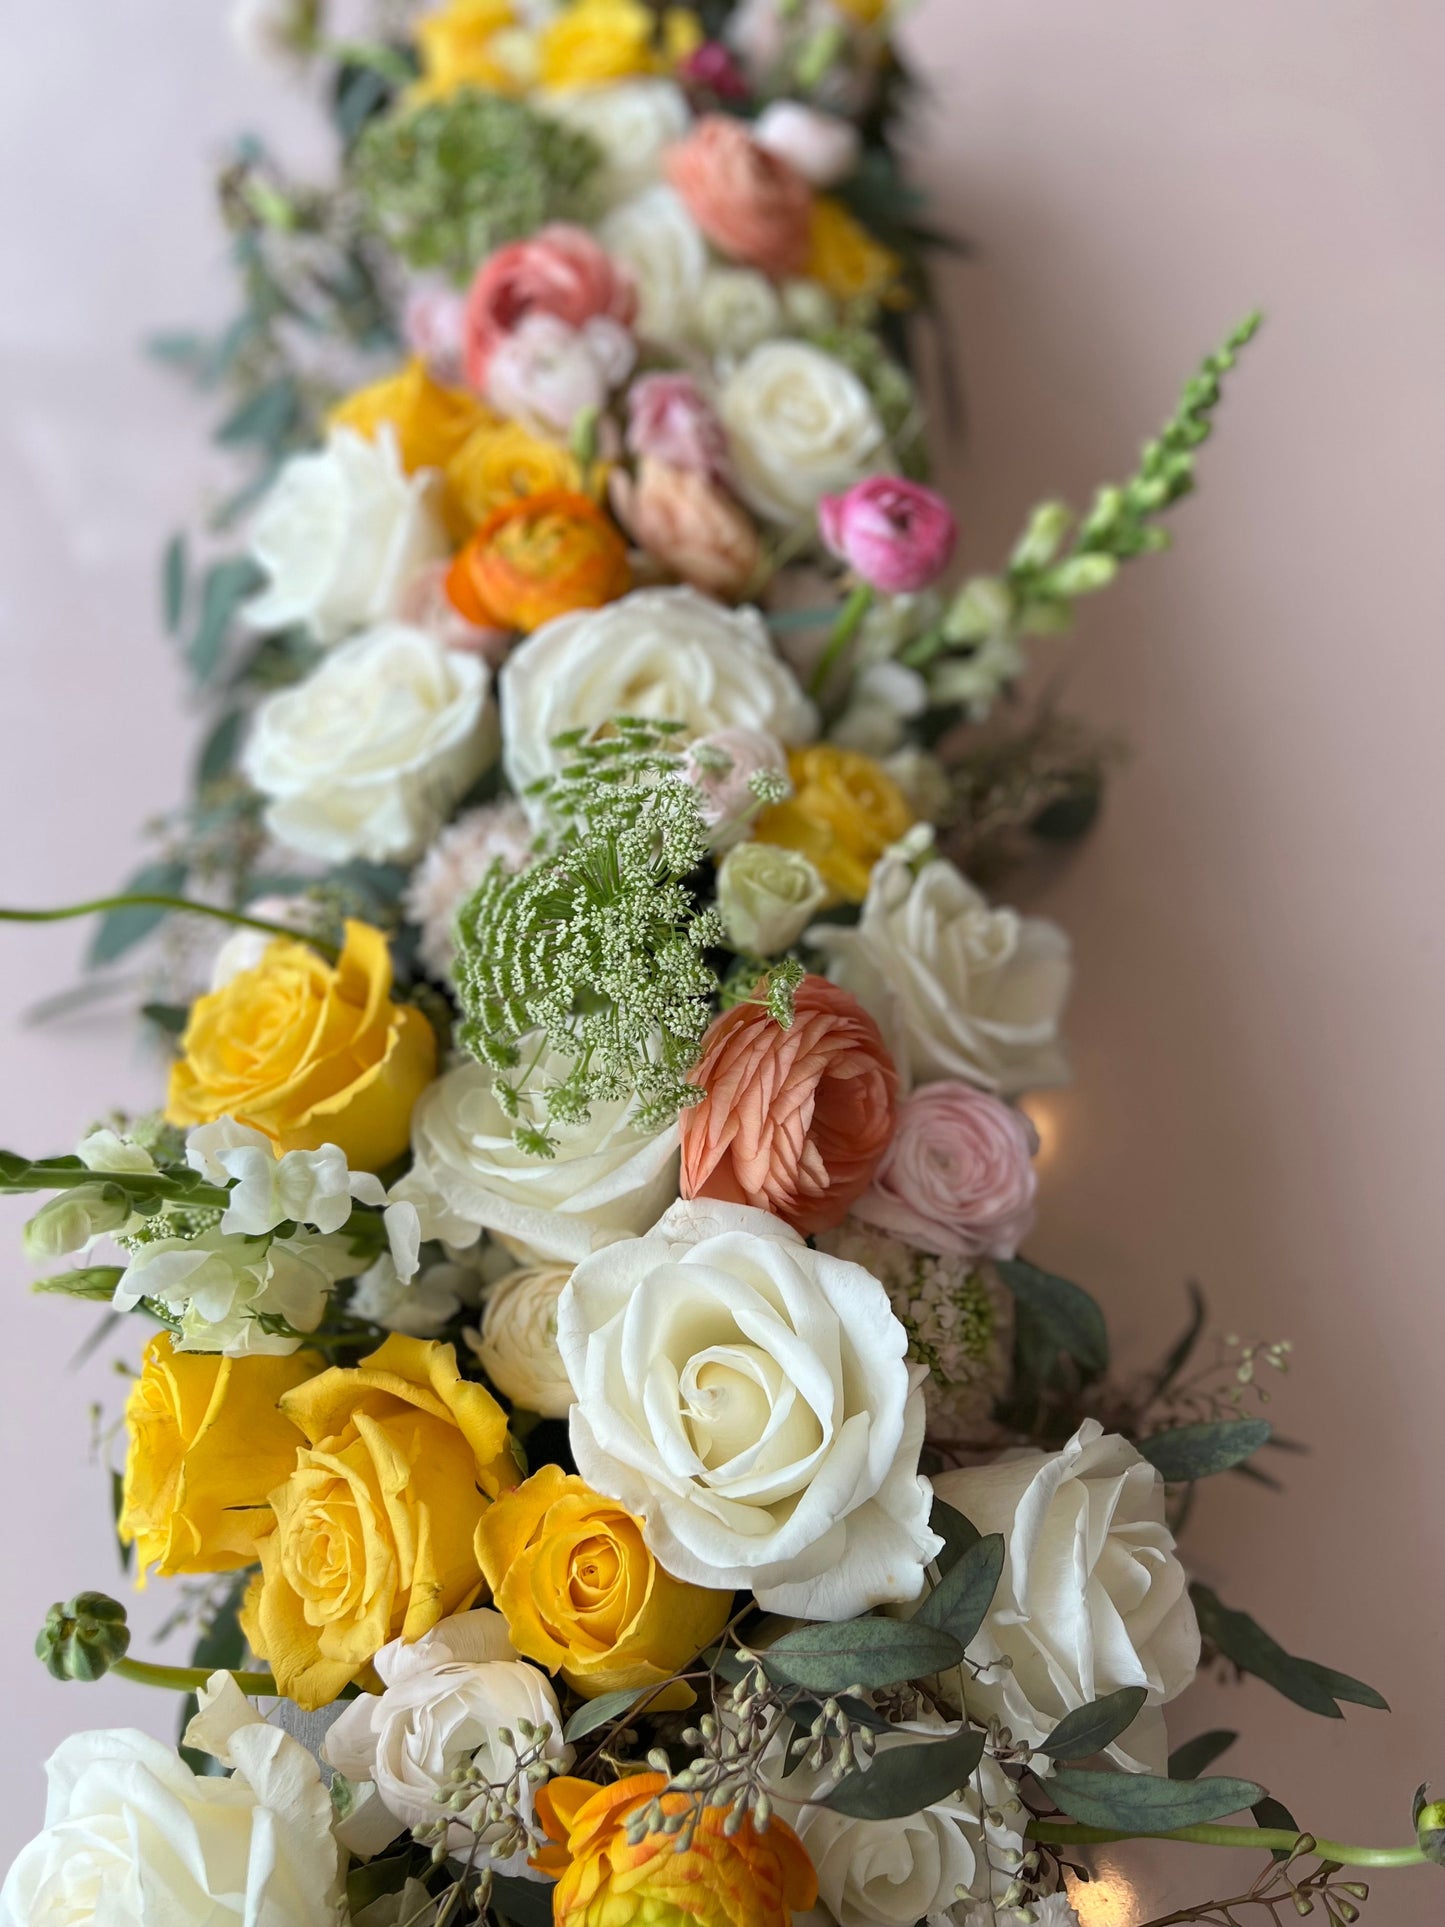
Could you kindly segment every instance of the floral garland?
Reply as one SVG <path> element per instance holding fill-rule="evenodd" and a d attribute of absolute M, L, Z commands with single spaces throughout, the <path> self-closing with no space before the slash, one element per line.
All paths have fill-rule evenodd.
<path fill-rule="evenodd" d="M 123 1607 L 95 1592 L 52 1608 L 37 1649 L 57 1678 L 123 1677 L 194 1694 L 178 1753 L 129 1731 L 76 1734 L 52 1759 L 49 1819 L 0 1892 L 0 1921 L 618 1927 L 1077 1923 L 1069 1891 L 1095 1841 L 1156 1834 L 1270 1854 L 1253 1888 L 1168 1920 L 1360 1916 L 1359 1868 L 1445 1860 L 1445 1812 L 1417 1800 L 1414 1845 L 1376 1850 L 1312 1838 L 1254 1781 L 1207 1772 L 1234 1736 L 1166 1737 L 1165 1709 L 1208 1664 L 1256 1674 L 1317 1715 L 1384 1701 L 1348 1674 L 1296 1657 L 1188 1574 L 1176 1541 L 1198 1480 L 1252 1464 L 1271 1439 L 1255 1398 L 1289 1347 L 1257 1344 L 1199 1363 L 1204 1307 L 1157 1373 L 1121 1383 L 1095 1300 L 1019 1255 L 1035 1219 L 1037 1137 L 1023 1099 L 1064 1079 L 1068 938 L 984 894 L 1097 815 L 1112 747 L 1026 691 L 1026 648 L 1166 537 L 1253 317 L 1207 358 L 1132 476 L 1078 515 L 1046 502 L 996 573 L 951 578 L 960 531 L 932 487 L 910 352 L 930 308 L 930 232 L 894 148 L 909 92 L 884 0 L 753 0 L 688 9 L 623 0 L 449 0 L 429 12 L 377 5 L 374 39 L 335 42 L 319 0 L 247 0 L 236 18 L 250 44 L 321 79 L 345 147 L 336 184 L 303 189 L 249 144 L 221 180 L 245 306 L 218 341 L 171 335 L 157 350 L 230 396 L 218 439 L 257 458 L 198 569 L 185 536 L 165 556 L 166 617 L 213 712 L 192 798 L 118 898 L 15 918 L 100 912 L 97 964 L 160 935 L 149 1020 L 172 1052 L 164 1111 L 96 1127 L 70 1156 L 0 1155 L 0 1191 L 49 1194 L 25 1232 L 45 1290 L 141 1315 L 152 1327 L 126 1406 L 117 1531 L 140 1572 L 196 1579 L 192 1667 L 134 1659 Z"/>

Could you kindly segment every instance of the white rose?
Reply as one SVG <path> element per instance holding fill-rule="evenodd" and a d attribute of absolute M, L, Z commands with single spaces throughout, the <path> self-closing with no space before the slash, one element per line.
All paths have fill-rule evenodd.
<path fill-rule="evenodd" d="M 348 1238 L 305 1235 L 286 1239 L 234 1237 L 215 1228 L 191 1238 L 160 1238 L 137 1249 L 115 1289 L 115 1309 L 128 1312 L 147 1299 L 165 1306 L 180 1322 L 175 1342 L 177 1351 L 214 1351 L 232 1358 L 257 1353 L 286 1356 L 301 1346 L 299 1334 L 316 1330 L 324 1314 L 334 1283 L 356 1272 L 358 1261 Z"/>
<path fill-rule="evenodd" d="M 770 279 L 752 268 L 715 266 L 707 272 L 698 294 L 696 309 L 696 330 L 703 343 L 714 355 L 728 359 L 739 357 L 778 334 L 782 326 L 782 305 Z"/>
<path fill-rule="evenodd" d="M 578 1264 L 559 1306 L 558 1342 L 577 1399 L 571 1415 L 571 1442 L 579 1472 L 588 1483 L 642 1518 L 649 1546 L 668 1572 L 706 1588 L 752 1590 L 766 1611 L 815 1620 L 847 1620 L 886 1600 L 914 1600 L 940 1543 L 929 1528 L 930 1490 L 918 1472 L 924 1406 L 905 1359 L 907 1339 L 880 1283 L 861 1268 L 813 1250 L 783 1221 L 749 1207 L 704 1200 L 674 1205 L 647 1237 L 610 1246 Z"/>
<path fill-rule="evenodd" d="M 733 726 L 766 731 L 788 746 L 812 740 L 817 731 L 816 713 L 775 651 L 761 615 L 753 608 L 730 609 L 688 588 L 639 590 L 598 610 L 578 611 L 545 624 L 511 654 L 501 674 L 504 763 L 511 788 L 520 795 L 536 780 L 556 772 L 563 760 L 552 746 L 556 736 L 577 727 L 592 728 L 622 714 L 681 722 L 689 740 Z"/>
<path fill-rule="evenodd" d="M 636 330 L 642 338 L 673 347 L 691 334 L 697 300 L 710 259 L 706 241 L 677 192 L 667 185 L 650 188 L 618 206 L 598 225 L 597 238 L 609 255 L 629 269 L 636 283 L 639 305 Z"/>
<path fill-rule="evenodd" d="M 717 902 L 729 940 L 739 950 L 764 959 L 778 954 L 792 945 L 828 898 L 828 890 L 812 862 L 801 853 L 762 843 L 742 843 L 728 852 L 717 873 Z"/>
<path fill-rule="evenodd" d="M 480 1291 L 480 1278 L 475 1268 L 448 1261 L 425 1266 L 409 1279 L 403 1279 L 391 1254 L 384 1254 L 357 1281 L 347 1308 L 351 1314 L 393 1332 L 420 1338 L 436 1338 L 461 1308 L 475 1303 Z"/>
<path fill-rule="evenodd" d="M 546 115 L 591 138 L 602 152 L 603 163 L 589 185 L 609 208 L 656 185 L 661 178 L 663 151 L 687 132 L 692 116 L 685 94 L 672 80 L 640 77 L 605 86 L 549 91 L 542 106 Z"/>
<path fill-rule="evenodd" d="M 495 1387 L 516 1406 L 545 1418 L 564 1418 L 572 1407 L 572 1390 L 557 1342 L 557 1308 L 572 1272 L 570 1265 L 526 1267 L 507 1275 L 494 1287 L 487 1300 L 481 1330 L 465 1334 L 470 1347 Z"/>
<path fill-rule="evenodd" d="M 1072 976 L 1069 940 L 1054 923 L 993 906 L 953 865 L 942 859 L 927 860 L 916 878 L 904 851 L 894 850 L 876 864 L 857 926 L 815 926 L 808 939 L 830 958 L 828 976 L 858 997 L 888 1035 L 896 1056 L 920 1083 L 953 1077 L 1005 1095 L 1068 1081 L 1068 1071 L 1058 1031 Z"/>
<path fill-rule="evenodd" d="M 79 1732 L 64 1741 L 46 1765 L 49 1785 L 44 1831 L 19 1852 L 0 1891 L 2 1927 L 76 1927 L 104 1921 L 106 1927 L 228 1927 L 322 1927 L 341 1921 L 344 1861 L 331 1831 L 331 1800 L 312 1756 L 296 1741 L 253 1715 L 244 1720 L 233 1713 L 223 1739 L 208 1741 L 205 1715 L 194 1721 L 187 1740 L 215 1752 L 232 1770 L 227 1779 L 197 1776 L 168 1746 L 133 1730 Z M 207 1690 L 208 1701 L 217 1692 L 222 1675 Z"/>
<path fill-rule="evenodd" d="M 934 1481 L 939 1498 L 963 1513 L 983 1533 L 1003 1533 L 1006 1546 L 1004 1569 L 990 1611 L 968 1654 L 982 1672 L 967 1679 L 964 1701 L 973 1718 L 999 1718 L 1025 1744 L 1039 1745 L 1066 1714 L 1126 1687 L 1145 1687 L 1149 1696 L 1143 1712 L 1106 1754 L 1127 1771 L 1166 1772 L 1167 1746 L 1162 1707 L 1192 1683 L 1200 1658 L 1200 1631 L 1166 1516 L 1163 1478 L 1128 1442 L 1089 1418 L 1058 1453 L 1027 1452 L 992 1465 L 945 1472 Z"/>
<path fill-rule="evenodd" d="M 837 185 L 856 170 L 863 146 L 858 129 L 852 122 L 797 101 L 781 99 L 770 102 L 756 121 L 753 134 L 758 143 L 789 163 L 815 187 L 823 190 Z"/>
<path fill-rule="evenodd" d="M 449 1617 L 414 1642 L 397 1639 L 382 1647 L 374 1662 L 386 1690 L 351 1701 L 328 1731 L 322 1750 L 328 1763 L 351 1780 L 373 1781 L 381 1800 L 402 1829 L 436 1821 L 442 1810 L 436 1797 L 457 1765 L 475 1764 L 485 1781 L 503 1787 L 517 1774 L 518 1754 L 501 1737 L 501 1728 L 516 1734 L 521 1721 L 551 1729 L 539 1756 L 565 1772 L 574 1755 L 561 1739 L 563 1721 L 552 1686 L 541 1670 L 522 1661 L 511 1644 L 505 1620 L 496 1611 L 478 1610 Z M 486 1805 L 486 1787 L 449 1827 L 450 1851 L 467 1859 L 477 1836 L 465 1822 Z M 476 1861 L 510 1877 L 543 1879 L 527 1865 L 527 1848 L 498 1860 L 482 1850 Z M 524 1774 L 519 1812 L 525 1821 L 532 1816 L 532 1785 Z M 483 1850 L 500 1832 L 495 1825 L 479 1832 Z"/>
<path fill-rule="evenodd" d="M 374 442 L 346 428 L 337 428 L 322 449 L 290 458 L 261 506 L 251 531 L 250 554 L 270 578 L 269 585 L 245 607 L 246 621 L 260 630 L 305 626 L 324 645 L 395 616 L 409 580 L 422 566 L 449 553 L 450 546 L 436 501 L 438 478 L 429 470 L 409 477 L 401 466 L 393 430 L 385 427 Z"/>
<path fill-rule="evenodd" d="M 864 383 L 837 359 L 802 341 L 776 341 L 755 348 L 727 380 L 720 395 L 719 412 L 728 431 L 735 472 L 744 497 L 759 514 L 783 526 L 803 522 L 812 516 L 822 495 L 844 491 L 863 476 L 891 466 L 884 428 Z"/>
<path fill-rule="evenodd" d="M 495 758 L 496 736 L 486 665 L 476 656 L 447 650 L 426 631 L 389 623 L 354 638 L 331 653 L 303 683 L 272 695 L 258 707 L 242 762 L 248 779 L 268 798 L 267 823 L 280 842 L 331 864 L 359 857 L 376 862 L 414 859 L 438 831 L 458 799 Z"/>
<path fill-rule="evenodd" d="M 557 1152 L 551 1159 L 528 1154 L 514 1142 L 515 1124 L 495 1097 L 492 1072 L 468 1061 L 448 1072 L 425 1091 L 414 1112 L 412 1130 L 413 1167 L 390 1194 L 417 1207 L 423 1235 L 460 1247 L 472 1244 L 484 1229 L 543 1258 L 571 1264 L 607 1242 L 637 1235 L 677 1196 L 680 1136 L 676 1124 L 651 1136 L 638 1132 L 631 1120 L 629 1103 L 593 1104 L 591 1121 L 584 1125 L 551 1124 Z"/>

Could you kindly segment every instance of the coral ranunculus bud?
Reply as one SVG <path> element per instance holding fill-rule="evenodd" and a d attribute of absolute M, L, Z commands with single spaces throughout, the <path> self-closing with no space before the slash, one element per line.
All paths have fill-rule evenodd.
<path fill-rule="evenodd" d="M 92 1682 L 104 1676 L 128 1652 L 130 1637 L 124 1606 L 106 1594 L 91 1591 L 78 1594 L 66 1603 L 52 1605 L 35 1645 L 36 1653 L 56 1679 Z"/>

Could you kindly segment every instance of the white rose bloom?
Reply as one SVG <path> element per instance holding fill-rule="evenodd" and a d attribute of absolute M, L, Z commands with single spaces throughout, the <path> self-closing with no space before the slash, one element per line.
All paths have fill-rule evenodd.
<path fill-rule="evenodd" d="M 519 1408 L 546 1418 L 566 1418 L 573 1401 L 571 1384 L 557 1344 L 557 1306 L 572 1273 L 570 1265 L 523 1267 L 500 1280 L 488 1296 L 480 1332 L 466 1332 L 468 1344 L 496 1388 Z"/>
<path fill-rule="evenodd" d="M 482 1285 L 476 1268 L 448 1261 L 422 1267 L 411 1279 L 403 1279 L 391 1254 L 384 1254 L 357 1281 L 348 1306 L 350 1313 L 390 1331 L 420 1338 L 436 1338 L 460 1309 L 476 1303 Z"/>
<path fill-rule="evenodd" d="M 504 761 L 510 787 L 521 795 L 533 781 L 556 772 L 564 760 L 552 746 L 555 737 L 576 727 L 592 728 L 622 714 L 683 723 L 688 740 L 734 726 L 767 732 L 789 747 L 814 739 L 817 714 L 776 652 L 762 618 L 754 608 L 730 609 L 688 588 L 639 590 L 602 608 L 565 615 L 541 627 L 511 654 L 500 676 Z"/>
<path fill-rule="evenodd" d="M 663 151 L 686 133 L 693 118 L 685 95 L 675 82 L 662 78 L 639 78 L 602 86 L 549 91 L 541 109 L 546 115 L 591 138 L 602 152 L 603 164 L 589 185 L 609 208 L 656 185 L 661 180 Z"/>
<path fill-rule="evenodd" d="M 600 222 L 595 235 L 608 254 L 630 270 L 636 284 L 639 302 L 637 333 L 644 339 L 672 347 L 691 336 L 698 296 L 709 264 L 708 245 L 679 195 L 668 185 L 651 187 L 615 208 Z"/>
<path fill-rule="evenodd" d="M 171 1748 L 134 1730 L 80 1732 L 65 1740 L 47 1764 L 48 1792 L 44 1831 L 19 1852 L 0 1891 L 2 1927 L 172 1927 L 327 1927 L 342 1920 L 344 1860 L 331 1831 L 331 1800 L 312 1756 L 296 1741 L 247 1710 L 244 1719 L 232 1708 L 223 1723 L 203 1710 L 186 1737 L 232 1767 L 228 1778 L 196 1776 Z M 229 1676 L 216 1675 L 203 1698 L 209 1707 L 226 1685 L 241 1698 Z"/>
<path fill-rule="evenodd" d="M 1162 1707 L 1192 1683 L 1200 1659 L 1200 1632 L 1166 1517 L 1164 1481 L 1132 1445 L 1090 1418 L 1058 1453 L 1027 1452 L 995 1464 L 945 1472 L 934 1481 L 938 1495 L 985 1533 L 1002 1532 L 1007 1547 L 1003 1572 L 988 1615 L 968 1654 L 983 1671 L 966 1685 L 966 1710 L 980 1721 L 996 1717 L 1027 1745 L 1041 1743 L 1066 1714 L 1126 1687 L 1146 1687 L 1149 1699 L 1135 1722 L 1106 1752 L 1125 1771 L 1166 1772 L 1167 1746 Z"/>
<path fill-rule="evenodd" d="M 1055 924 L 991 905 L 953 865 L 942 858 L 926 861 L 916 877 L 901 845 L 876 864 L 858 923 L 855 927 L 816 926 L 808 937 L 830 960 L 828 976 L 858 997 L 884 1030 L 897 1058 L 919 1083 L 955 1078 L 1007 1096 L 1069 1080 L 1059 1033 L 1072 976 L 1070 941 Z"/>
<path fill-rule="evenodd" d="M 420 1215 L 422 1236 L 458 1247 L 472 1245 L 483 1229 L 544 1259 L 571 1264 L 605 1243 L 634 1236 L 652 1224 L 678 1193 L 679 1131 L 676 1124 L 649 1136 L 636 1130 L 627 1103 L 593 1104 L 591 1121 L 585 1125 L 551 1124 L 557 1153 L 549 1159 L 525 1153 L 514 1141 L 515 1124 L 496 1099 L 491 1071 L 469 1060 L 446 1073 L 426 1090 L 414 1111 L 412 1129 L 413 1168 L 392 1190 L 392 1200 L 412 1203 Z"/>
<path fill-rule="evenodd" d="M 174 1342 L 178 1351 L 212 1351 L 231 1357 L 260 1353 L 282 1356 L 296 1351 L 304 1341 L 296 1334 L 314 1331 L 322 1320 L 334 1283 L 356 1272 L 358 1261 L 346 1237 L 305 1235 L 287 1239 L 236 1237 L 215 1229 L 191 1238 L 161 1238 L 138 1248 L 117 1285 L 113 1301 L 117 1310 L 130 1311 L 146 1298 L 160 1303 L 178 1318 L 181 1329 Z M 268 1330 L 262 1320 L 281 1320 L 290 1330 Z"/>
<path fill-rule="evenodd" d="M 783 321 L 782 305 L 772 282 L 757 270 L 742 267 L 714 266 L 707 273 L 698 294 L 696 309 L 696 329 L 701 341 L 716 356 L 730 360 L 739 357 L 780 333 Z"/>
<path fill-rule="evenodd" d="M 397 1831 L 434 1821 L 440 1812 L 437 1795 L 456 1766 L 473 1761 L 486 1781 L 505 1784 L 516 1771 L 516 1753 L 500 1738 L 500 1728 L 515 1732 L 522 1721 L 551 1728 L 541 1756 L 565 1773 L 574 1755 L 561 1739 L 563 1721 L 553 1689 L 544 1672 L 522 1661 L 512 1646 L 504 1618 L 492 1610 L 477 1610 L 450 1617 L 412 1643 L 399 1639 L 383 1646 L 373 1662 L 386 1688 L 379 1696 L 365 1695 L 349 1703 L 328 1731 L 322 1750 L 327 1763 L 351 1780 L 373 1781 L 381 1800 L 398 1822 Z M 528 1867 L 526 1850 L 496 1861 L 483 1850 L 477 1862 L 505 1875 L 535 1880 L 543 1878 Z M 475 1838 L 464 1813 L 450 1826 L 450 1851 L 467 1858 Z M 531 1786 L 523 1780 L 523 1814 L 531 1816 Z M 481 1830 L 483 1849 L 499 1829 Z"/>
<path fill-rule="evenodd" d="M 669 1573 L 707 1588 L 753 1590 L 764 1610 L 814 1620 L 847 1620 L 882 1602 L 914 1600 L 941 1543 L 929 1528 L 930 1488 L 918 1471 L 924 1420 L 922 1396 L 905 1360 L 907 1338 L 878 1281 L 861 1268 L 816 1251 L 783 1222 L 748 1206 L 704 1200 L 674 1205 L 647 1237 L 610 1246 L 578 1264 L 559 1306 L 558 1341 L 577 1400 L 571 1414 L 571 1442 L 580 1474 L 643 1519 L 649 1546 Z"/>
<path fill-rule="evenodd" d="M 242 761 L 246 776 L 268 799 L 267 824 L 279 842 L 326 862 L 412 860 L 431 842 L 460 796 L 496 757 L 496 728 L 489 696 L 489 671 L 478 656 L 448 650 L 424 630 L 389 623 L 360 635 L 330 653 L 305 682 L 272 695 L 258 707 Z"/>
<path fill-rule="evenodd" d="M 249 552 L 270 579 L 269 585 L 245 607 L 246 620 L 256 629 L 275 630 L 302 625 L 326 646 L 396 615 L 408 582 L 424 565 L 451 552 L 436 500 L 437 476 L 428 470 L 409 477 L 402 468 L 393 431 L 385 427 L 374 442 L 346 428 L 337 428 L 320 451 L 292 456 L 254 518 Z"/>
<path fill-rule="evenodd" d="M 789 949 L 828 898 L 828 890 L 812 862 L 802 853 L 767 844 L 744 842 L 728 852 L 717 872 L 717 901 L 729 941 L 739 950 L 765 959 Z"/>
<path fill-rule="evenodd" d="M 892 467 L 885 431 L 865 384 L 838 360 L 804 341 L 775 341 L 755 348 L 725 382 L 718 410 L 728 432 L 735 473 L 744 498 L 762 516 L 783 526 L 805 522 L 812 516 L 822 495 L 844 491 L 864 476 Z"/>

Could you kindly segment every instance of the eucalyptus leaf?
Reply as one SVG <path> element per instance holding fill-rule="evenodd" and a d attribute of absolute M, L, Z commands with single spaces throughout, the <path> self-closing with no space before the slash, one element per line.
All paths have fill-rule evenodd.
<path fill-rule="evenodd" d="M 243 602 L 262 584 L 262 573 L 248 556 L 227 558 L 212 565 L 202 581 L 200 618 L 188 648 L 190 666 L 198 682 L 207 683 L 219 665 L 227 636 Z"/>
<path fill-rule="evenodd" d="M 1203 1635 L 1234 1665 L 1258 1678 L 1306 1710 L 1328 1718 L 1343 1718 L 1337 1699 L 1342 1699 L 1378 1710 L 1389 1710 L 1386 1700 L 1372 1688 L 1346 1674 L 1290 1654 L 1245 1613 L 1226 1607 L 1209 1587 L 1196 1583 L 1190 1590 Z"/>
<path fill-rule="evenodd" d="M 1193 1780 L 1201 1775 L 1238 1740 L 1237 1733 L 1222 1728 L 1205 1732 L 1182 1744 L 1170 1754 L 1168 1764 L 1168 1777 L 1179 1780 Z"/>
<path fill-rule="evenodd" d="M 491 1912 L 514 1927 L 552 1927 L 553 1920 L 552 1887 L 550 1883 L 525 1880 L 511 1876 L 494 1875 Z"/>
<path fill-rule="evenodd" d="M 77 1269 L 37 1280 L 33 1283 L 31 1289 L 38 1293 L 59 1295 L 98 1302 L 110 1302 L 113 1298 L 116 1287 L 124 1274 L 124 1268 L 117 1266 L 95 1266 Z"/>
<path fill-rule="evenodd" d="M 204 787 L 230 774 L 234 766 L 240 743 L 245 720 L 244 712 L 238 709 L 230 709 L 220 716 L 205 739 L 196 764 L 196 779 L 198 787 Z"/>
<path fill-rule="evenodd" d="M 1267 1797 L 1253 1805 L 1251 1813 L 1260 1829 L 1288 1831 L 1297 1834 L 1301 1831 L 1296 1820 L 1287 1807 L 1277 1800 Z M 1271 1849 L 1271 1857 L 1277 1862 L 1285 1862 L 1291 1857 L 1289 1852 L 1281 1849 Z"/>
<path fill-rule="evenodd" d="M 648 1689 L 629 1689 L 601 1695 L 584 1703 L 568 1720 L 564 1732 L 564 1740 L 574 1742 L 625 1716 L 647 1693 Z"/>
<path fill-rule="evenodd" d="M 1037 1749 L 1058 1763 L 1084 1760 L 1104 1750 L 1134 1723 L 1147 1699 L 1147 1688 L 1129 1687 L 1103 1697 L 1066 1715 Z"/>
<path fill-rule="evenodd" d="M 977 1635 L 996 1592 L 1004 1561 L 1005 1547 L 1002 1535 L 992 1534 L 982 1538 L 960 1556 L 938 1586 L 921 1601 L 913 1623 L 936 1628 L 949 1635 L 965 1649 Z"/>
<path fill-rule="evenodd" d="M 1183 1782 L 1148 1774 L 1131 1774 L 1068 1766 L 1049 1778 L 1046 1788 L 1062 1811 L 1083 1824 L 1103 1829 L 1145 1834 L 1170 1832 L 1180 1827 L 1202 1824 L 1245 1810 L 1266 1797 L 1266 1789 L 1246 1780 L 1220 1776 Z"/>
<path fill-rule="evenodd" d="M 1000 1261 L 996 1268 L 1014 1296 L 1017 1310 L 1030 1343 L 1071 1358 L 1087 1378 L 1097 1377 L 1107 1369 L 1110 1356 L 1107 1328 L 1100 1307 L 1082 1288 L 1022 1260 Z"/>
<path fill-rule="evenodd" d="M 756 1656 L 768 1675 L 775 1680 L 828 1696 L 854 1689 L 874 1690 L 938 1674 L 963 1662 L 963 1647 L 955 1637 L 924 1622 L 870 1617 L 836 1624 L 805 1625 L 787 1634 Z"/>
<path fill-rule="evenodd" d="M 828 1810 L 856 1818 L 881 1821 L 905 1818 L 947 1798 L 965 1785 L 982 1758 L 986 1738 L 982 1732 L 966 1728 L 948 1737 L 880 1750 L 866 1769 L 849 1772 L 826 1799 Z"/>
<path fill-rule="evenodd" d="M 1268 1442 L 1272 1429 L 1268 1421 L 1260 1419 L 1239 1419 L 1195 1424 L 1159 1433 L 1139 1442 L 1139 1451 L 1169 1483 L 1186 1483 L 1226 1471 L 1243 1463 Z"/>
<path fill-rule="evenodd" d="M 1185 1285 L 1191 1307 L 1190 1320 L 1183 1333 L 1166 1358 L 1154 1382 L 1153 1391 L 1156 1398 L 1169 1388 L 1191 1356 L 1204 1330 L 1208 1314 L 1207 1300 L 1197 1283 L 1190 1281 Z"/>
<path fill-rule="evenodd" d="M 162 598 L 165 627 L 168 634 L 176 634 L 184 612 L 188 574 L 188 552 L 186 536 L 182 531 L 171 538 L 164 553 L 162 571 Z"/>
<path fill-rule="evenodd" d="M 947 1575 L 962 1556 L 978 1543 L 981 1536 L 978 1531 L 964 1515 L 934 1495 L 929 1523 L 933 1532 L 946 1542 L 936 1562 L 941 1575 Z"/>
<path fill-rule="evenodd" d="M 159 926 L 169 912 L 161 908 L 145 905 L 124 905 L 108 911 L 99 923 L 87 954 L 92 966 L 110 963 L 138 944 Z M 183 892 L 188 873 L 187 866 L 179 860 L 164 860 L 143 866 L 130 877 L 118 895 L 175 895 Z"/>

